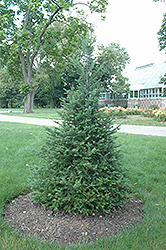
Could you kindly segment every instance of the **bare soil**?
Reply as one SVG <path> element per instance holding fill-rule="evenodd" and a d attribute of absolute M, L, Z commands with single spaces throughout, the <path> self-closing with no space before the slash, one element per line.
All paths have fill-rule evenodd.
<path fill-rule="evenodd" d="M 114 236 L 117 232 L 130 227 L 141 221 L 143 217 L 142 201 L 135 197 L 128 200 L 124 203 L 122 207 L 107 214 L 105 213 L 97 213 L 87 216 L 82 215 L 74 213 L 70 214 L 66 214 L 63 210 L 53 211 L 41 205 L 36 203 L 31 200 L 29 194 L 25 194 L 27 195 L 20 196 L 16 198 L 11 202 L 6 205 L 4 212 L 4 216 L 5 220 L 9 222 L 12 228 L 16 229 L 20 232 L 31 237 L 59 242 L 63 242 L 68 244 L 72 244 L 80 242 L 87 242 L 95 240 L 100 238 L 104 236 Z"/>

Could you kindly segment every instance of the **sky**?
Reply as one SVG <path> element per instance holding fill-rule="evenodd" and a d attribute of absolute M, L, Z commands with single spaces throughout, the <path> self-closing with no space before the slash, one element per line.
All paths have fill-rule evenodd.
<path fill-rule="evenodd" d="M 164 51 L 159 52 L 159 45 L 157 37 L 157 33 L 162 25 L 163 15 L 166 11 L 166 2 L 153 2 L 153 0 L 109 0 L 109 6 L 107 7 L 106 20 L 102 22 L 99 14 L 93 14 L 89 15 L 89 20 L 94 24 L 95 28 L 95 35 L 96 35 L 98 44 L 102 44 L 106 46 L 113 42 L 120 44 L 120 46 L 125 48 L 128 53 L 130 57 L 130 64 L 126 69 L 133 69 L 138 66 L 142 66 L 149 63 L 154 63 L 162 60 L 166 60 L 166 55 Z"/>

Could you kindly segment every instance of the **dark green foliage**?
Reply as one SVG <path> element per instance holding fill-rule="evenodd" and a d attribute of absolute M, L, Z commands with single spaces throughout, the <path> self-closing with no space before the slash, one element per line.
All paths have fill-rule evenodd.
<path fill-rule="evenodd" d="M 0 69 L 0 107 L 5 108 L 14 108 L 19 107 L 22 105 L 23 101 L 23 95 L 20 94 L 19 87 L 19 82 L 13 79 L 8 72 L 5 67 Z"/>
<path fill-rule="evenodd" d="M 93 42 L 91 38 L 87 40 L 83 44 L 82 55 L 73 60 L 73 67 L 79 72 L 79 76 L 77 88 L 69 90 L 67 99 L 63 101 L 63 108 L 62 117 L 63 121 L 60 127 L 53 129 L 47 129 L 48 135 L 47 141 L 43 148 L 42 153 L 45 162 L 38 166 L 32 171 L 31 184 L 33 191 L 32 198 L 36 201 L 51 207 L 53 209 L 63 208 L 67 212 L 75 211 L 85 214 L 90 214 L 93 212 L 101 211 L 108 212 L 112 209 L 120 205 L 122 201 L 126 198 L 126 186 L 123 175 L 123 171 L 119 163 L 119 154 L 115 142 L 115 134 L 117 129 L 113 129 L 112 119 L 109 115 L 98 111 L 99 107 L 98 101 L 101 90 L 99 81 L 97 81 L 97 72 L 95 70 L 95 59 L 93 59 Z"/>
<path fill-rule="evenodd" d="M 160 108 L 156 105 L 154 104 L 152 105 L 151 106 L 150 104 L 149 109 L 154 109 L 155 110 Z"/>
<path fill-rule="evenodd" d="M 166 12 L 163 17 L 163 19 L 161 27 L 157 34 L 159 35 L 158 38 L 159 43 L 160 51 L 166 48 Z"/>
<path fill-rule="evenodd" d="M 160 82 L 158 83 L 166 85 L 166 73 L 164 76 L 160 78 Z M 166 97 L 166 87 L 164 85 L 163 94 L 163 95 L 161 96 Z"/>

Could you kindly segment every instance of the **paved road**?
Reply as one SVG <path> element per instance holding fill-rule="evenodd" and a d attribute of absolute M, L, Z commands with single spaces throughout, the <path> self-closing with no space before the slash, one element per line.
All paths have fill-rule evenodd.
<path fill-rule="evenodd" d="M 120 130 L 117 132 L 136 134 L 150 135 L 157 136 L 165 136 L 166 138 L 166 127 L 145 126 L 134 125 L 121 125 Z M 8 122 L 23 123 L 38 125 L 51 126 L 57 126 L 57 125 L 53 120 L 49 119 L 43 119 L 35 118 L 23 117 L 6 115 L 0 114 L 0 122 L 4 121 Z M 115 127 L 117 126 L 115 123 Z"/>

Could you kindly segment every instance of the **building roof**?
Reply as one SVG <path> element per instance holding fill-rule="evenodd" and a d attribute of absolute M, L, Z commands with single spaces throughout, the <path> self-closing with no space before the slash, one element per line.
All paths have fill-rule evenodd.
<path fill-rule="evenodd" d="M 142 66 L 135 68 L 135 70 L 128 74 L 127 75 L 128 79 L 129 78 L 130 89 L 132 90 L 136 90 L 161 87 L 164 85 L 160 84 L 159 85 L 160 78 L 164 76 L 165 73 L 166 75 L 166 60 L 165 62 L 155 63 L 153 63 Z"/>

